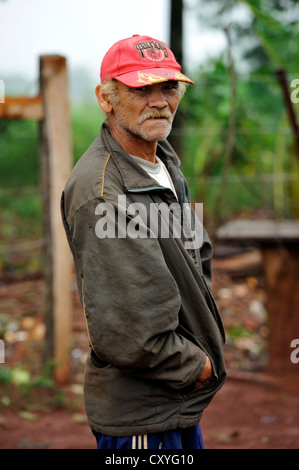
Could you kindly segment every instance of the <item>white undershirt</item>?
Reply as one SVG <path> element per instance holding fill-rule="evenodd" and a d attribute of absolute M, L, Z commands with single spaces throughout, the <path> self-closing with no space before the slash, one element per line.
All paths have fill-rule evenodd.
<path fill-rule="evenodd" d="M 146 160 L 142 158 L 131 155 L 131 156 L 151 177 L 157 181 L 160 186 L 171 189 L 177 199 L 177 196 L 172 180 L 166 167 L 162 160 L 157 156 L 156 157 L 157 163 L 153 163 Z"/>

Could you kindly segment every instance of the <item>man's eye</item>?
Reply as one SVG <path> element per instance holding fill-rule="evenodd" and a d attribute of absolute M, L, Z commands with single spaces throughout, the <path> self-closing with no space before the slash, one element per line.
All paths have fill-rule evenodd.
<path fill-rule="evenodd" d="M 144 92 L 148 91 L 148 86 L 142 86 L 144 87 L 130 88 L 131 93 L 132 92 Z"/>
<path fill-rule="evenodd" d="M 178 85 L 175 83 L 168 83 L 165 85 L 165 89 L 168 90 L 176 90 L 178 89 Z"/>

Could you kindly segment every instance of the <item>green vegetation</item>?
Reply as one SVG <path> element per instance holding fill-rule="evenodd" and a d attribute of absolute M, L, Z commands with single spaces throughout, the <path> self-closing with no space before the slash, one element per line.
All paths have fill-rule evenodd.
<path fill-rule="evenodd" d="M 193 197 L 204 202 L 206 209 L 210 211 L 209 215 L 213 218 L 213 210 L 221 210 L 216 220 L 221 220 L 241 211 L 260 209 L 267 210 L 277 217 L 292 217 L 296 201 L 292 200 L 291 187 L 294 176 L 295 155 L 292 150 L 293 138 L 287 119 L 280 89 L 274 73 L 247 77 L 238 77 L 235 104 L 235 121 L 233 127 L 229 127 L 231 109 L 230 85 L 228 72 L 221 62 L 214 62 L 214 73 L 201 72 L 198 87 L 190 87 L 184 100 L 185 120 L 185 131 L 183 168 L 189 180 Z M 229 137 L 233 140 L 231 152 L 227 160 Z"/>
<path fill-rule="evenodd" d="M 29 186 L 34 186 L 38 185 L 39 177 L 38 148 L 38 123 L 34 121 L 14 121 L 0 120 L 0 188 L 5 188 Z"/>
<path fill-rule="evenodd" d="M 193 72 L 197 86 L 189 88 L 184 104 L 185 115 L 184 168 L 189 178 L 193 196 L 204 202 L 207 213 L 216 224 L 240 212 L 262 210 L 277 218 L 292 218 L 298 216 L 299 208 L 298 188 L 299 178 L 299 155 L 294 143 L 294 138 L 277 73 L 282 68 L 285 73 L 290 96 L 292 91 L 291 82 L 298 76 L 299 44 L 295 39 L 298 34 L 299 2 L 295 0 L 247 0 L 231 1 L 211 0 L 208 5 L 203 0 L 198 0 L 196 10 L 201 25 L 218 32 L 222 30 L 227 42 L 227 50 L 216 59 L 207 61 L 199 70 Z M 298 115 L 299 104 L 292 103 L 294 112 Z"/>
<path fill-rule="evenodd" d="M 0 369 L 0 383 L 2 392 L 0 402 L 0 410 L 13 404 L 24 409 L 22 418 L 32 420 L 38 419 L 36 415 L 25 410 L 33 410 L 32 405 L 32 397 L 36 395 L 38 398 L 36 401 L 35 410 L 41 409 L 46 410 L 53 407 L 61 407 L 65 406 L 65 397 L 62 391 L 54 382 L 52 377 L 47 369 L 34 377 L 26 368 L 18 366 L 10 368 L 3 366 Z"/>
<path fill-rule="evenodd" d="M 1 227 L 0 238 L 0 275 L 15 272 L 26 274 L 42 270 L 41 249 L 25 251 L 19 257 L 18 252 L 19 245 L 28 240 L 38 242 L 42 237 L 42 195 L 40 186 L 39 153 L 39 127 L 37 122 L 31 121 L 0 121 L 0 223 Z M 74 164 L 98 134 L 101 123 L 101 114 L 98 106 L 90 105 L 79 105 L 73 108 L 71 118 L 72 124 Z"/>
<path fill-rule="evenodd" d="M 86 150 L 99 133 L 102 120 L 102 115 L 101 110 L 97 103 L 95 104 L 78 104 L 73 107 L 72 114 L 72 122 L 74 158 L 74 162 L 76 162 Z"/>

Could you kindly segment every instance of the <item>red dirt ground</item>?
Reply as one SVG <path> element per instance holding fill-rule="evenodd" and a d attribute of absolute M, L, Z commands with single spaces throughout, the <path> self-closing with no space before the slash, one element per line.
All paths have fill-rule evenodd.
<path fill-rule="evenodd" d="M 298 393 L 287 392 L 270 385 L 262 385 L 241 380 L 228 380 L 205 413 L 201 424 L 206 449 L 299 449 L 299 426 L 298 422 L 299 410 Z M 86 423 L 76 423 L 73 419 L 73 413 L 63 410 L 52 410 L 48 412 L 36 412 L 37 418 L 34 422 L 21 418 L 19 413 L 10 409 L 0 412 L 0 449 L 95 449 L 95 440 Z"/>

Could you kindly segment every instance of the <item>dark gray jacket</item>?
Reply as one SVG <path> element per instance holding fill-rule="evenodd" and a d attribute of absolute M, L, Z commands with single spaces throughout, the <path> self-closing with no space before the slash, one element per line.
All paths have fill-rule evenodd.
<path fill-rule="evenodd" d="M 194 212 L 185 204 L 189 199 L 188 185 L 179 168 L 180 161 L 167 141 L 158 143 L 158 155 L 164 161 L 173 180 L 180 205 L 171 191 L 158 185 L 111 137 L 108 127 L 104 123 L 101 132 L 73 169 L 62 196 L 62 215 L 68 241 L 74 258 L 79 293 L 86 318 L 90 348 L 85 370 L 84 391 L 86 411 L 91 429 L 113 436 L 135 435 L 191 426 L 199 422 L 203 410 L 226 380 L 223 355 L 224 333 L 222 323 L 210 291 L 212 247 L 205 229 L 200 248 L 186 244 L 189 234 L 187 228 L 181 231 L 180 238 L 174 230 L 179 219 L 181 226 L 187 226 L 186 220 L 194 217 Z M 194 387 L 194 383 L 204 368 L 206 353 L 211 359 L 214 376 L 199 387 Z M 162 223 L 169 228 L 168 237 L 161 233 Z M 124 210 L 119 203 L 119 195 L 126 205 Z M 181 210 L 170 210 L 172 203 Z"/>

